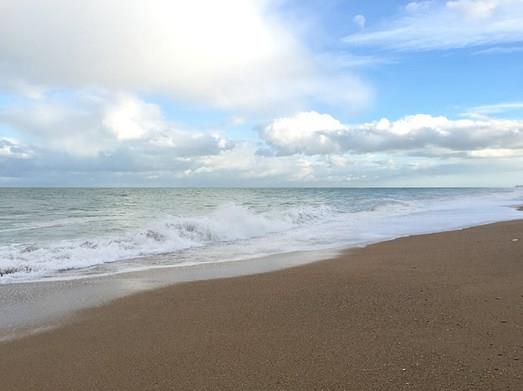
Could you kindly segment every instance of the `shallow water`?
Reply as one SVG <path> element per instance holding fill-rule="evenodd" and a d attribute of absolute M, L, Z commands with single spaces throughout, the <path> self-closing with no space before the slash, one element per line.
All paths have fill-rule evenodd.
<path fill-rule="evenodd" d="M 518 218 L 521 214 L 512 207 L 523 203 L 523 189 L 447 189 L 443 188 L 405 189 L 188 189 L 171 188 L 161 189 L 124 188 L 112 189 L 9 189 L 0 189 L 0 283 L 74 279 L 161 267 L 216 263 L 298 251 L 325 250 L 364 244 L 410 234 L 432 232 Z"/>

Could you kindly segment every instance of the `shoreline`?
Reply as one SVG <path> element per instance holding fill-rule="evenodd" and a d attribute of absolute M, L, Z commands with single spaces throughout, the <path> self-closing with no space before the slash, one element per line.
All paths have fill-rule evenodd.
<path fill-rule="evenodd" d="M 64 326 L 74 321 L 79 313 L 85 310 L 111 304 L 113 301 L 144 292 L 178 284 L 217 279 L 239 277 L 282 270 L 336 257 L 344 250 L 334 249 L 330 250 L 298 252 L 279 254 L 238 261 L 231 261 L 211 263 L 203 263 L 186 266 L 163 267 L 98 276 L 88 276 L 74 279 L 24 282 L 0 285 L 0 322 L 0 343 L 22 338 Z"/>
<path fill-rule="evenodd" d="M 0 344 L 0 375 L 6 390 L 45 389 L 323 389 L 431 389 L 518 390 L 523 386 L 523 295 L 521 282 L 523 278 L 523 219 L 452 231 L 405 237 L 349 250 L 336 258 L 266 273 L 177 284 L 124 297 L 106 305 L 82 311 L 74 321 L 56 329 Z"/>
<path fill-rule="evenodd" d="M 245 276 L 276 271 L 331 259 L 353 249 L 362 248 L 397 239 L 450 232 L 515 220 L 505 220 L 444 228 L 404 234 L 387 238 L 382 238 L 364 243 L 354 243 L 349 246 L 319 250 L 309 250 L 267 255 L 240 260 L 154 267 L 92 275 L 86 274 L 71 278 L 53 278 L 4 284 L 0 284 L 0 311 L 3 315 L 0 319 L 0 342 L 13 340 L 63 326 L 75 319 L 77 313 L 87 309 L 109 304 L 114 301 L 127 296 L 180 283 Z M 523 211 L 523 206 L 513 206 L 514 210 Z M 158 255 L 163 258 L 170 255 Z M 149 257 L 154 261 L 155 257 Z"/>

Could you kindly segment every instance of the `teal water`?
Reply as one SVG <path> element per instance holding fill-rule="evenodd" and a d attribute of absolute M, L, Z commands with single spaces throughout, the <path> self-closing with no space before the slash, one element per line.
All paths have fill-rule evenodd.
<path fill-rule="evenodd" d="M 0 282 L 30 281 L 45 278 L 67 278 L 133 269 L 203 262 L 218 262 L 286 252 L 346 247 L 413 233 L 434 231 L 515 218 L 519 216 L 512 206 L 522 201 L 523 189 L 412 189 L 201 189 L 156 188 L 74 189 L 26 189 L 0 188 Z"/>

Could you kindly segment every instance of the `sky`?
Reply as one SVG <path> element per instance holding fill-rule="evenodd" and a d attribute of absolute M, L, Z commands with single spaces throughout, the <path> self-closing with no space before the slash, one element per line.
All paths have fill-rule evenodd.
<path fill-rule="evenodd" d="M 479 186 L 511 186 L 523 184 L 523 0 L 430 0 L 426 1 L 302 0 L 111 0 L 0 0 L 0 186 Z"/>

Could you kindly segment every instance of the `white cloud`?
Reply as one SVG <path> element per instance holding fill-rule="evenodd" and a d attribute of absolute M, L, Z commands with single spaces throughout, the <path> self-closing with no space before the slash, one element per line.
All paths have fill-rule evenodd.
<path fill-rule="evenodd" d="M 455 10 L 462 13 L 465 17 L 473 19 L 484 19 L 490 17 L 499 7 L 505 3 L 510 3 L 510 1 L 498 0 L 454 0 L 446 2 L 446 7 L 450 10 Z"/>
<path fill-rule="evenodd" d="M 463 115 L 475 118 L 480 118 L 485 117 L 489 115 L 504 113 L 512 111 L 519 111 L 523 110 L 523 102 L 506 102 L 500 103 L 487 105 L 483 105 L 470 108 L 467 112 L 463 113 Z"/>
<path fill-rule="evenodd" d="M 359 14 L 354 16 L 353 21 L 356 25 L 356 26 L 360 28 L 360 29 L 365 27 L 366 21 L 366 19 L 364 15 Z"/>
<path fill-rule="evenodd" d="M 294 117 L 276 119 L 262 130 L 262 136 L 267 143 L 280 154 L 336 154 L 348 152 L 357 153 L 406 151 L 413 154 L 426 154 L 429 149 L 435 155 L 443 155 L 451 151 L 470 151 L 488 149 L 512 149 L 523 148 L 523 120 L 514 120 L 487 118 L 479 119 L 463 119 L 453 120 L 443 116 L 436 117 L 423 114 L 407 116 L 395 121 L 384 118 L 377 121 L 355 125 L 346 125 L 327 114 L 321 114 L 314 112 L 298 113 Z"/>
<path fill-rule="evenodd" d="M 413 14 L 418 13 L 422 11 L 426 11 L 428 9 L 432 6 L 432 1 L 428 0 L 429 1 L 417 1 L 409 2 L 405 7 L 406 12 Z"/>
<path fill-rule="evenodd" d="M 164 119 L 158 105 L 146 102 L 133 95 L 127 94 L 114 94 L 98 91 L 81 91 L 65 98 L 50 96 L 45 96 L 19 104 L 3 107 L 0 111 L 0 124 L 5 124 L 21 134 L 30 138 L 39 148 L 64 152 L 73 156 L 96 156 L 102 153 L 107 153 L 123 148 L 130 148 L 137 153 L 147 151 L 154 154 L 154 150 L 164 149 L 177 156 L 212 154 L 231 147 L 232 143 L 219 134 L 210 132 L 195 132 L 178 128 Z"/>
<path fill-rule="evenodd" d="M 490 55 L 507 54 L 523 52 L 523 46 L 501 46 L 499 47 L 493 47 L 476 51 L 474 54 L 479 55 Z"/>
<path fill-rule="evenodd" d="M 0 153 L 0 182 L 6 185 L 63 185 L 80 186 L 107 185 L 212 186 L 296 186 L 311 185 L 315 186 L 372 185 L 404 186 L 429 185 L 508 185 L 518 183 L 523 165 L 523 149 L 484 148 L 465 153 L 441 155 L 442 159 L 435 159 L 434 155 L 422 156 L 410 156 L 406 153 L 387 153 L 377 152 L 357 154 L 338 153 L 323 155 L 308 155 L 296 154 L 284 156 L 265 156 L 258 154 L 257 147 L 252 143 L 237 143 L 231 148 L 218 150 L 213 154 L 180 156 L 168 148 L 152 146 L 148 144 L 138 146 L 120 141 L 118 149 L 93 156 L 71 156 L 59 151 L 36 149 L 32 151 L 20 144 L 16 144 L 20 151 L 31 151 L 27 158 L 15 157 L 9 144 L 9 155 Z"/>
<path fill-rule="evenodd" d="M 290 181 L 315 180 L 314 162 L 307 158 L 291 156 L 279 157 L 262 156 L 256 153 L 256 148 L 253 144 L 243 143 L 236 146 L 232 149 L 223 151 L 219 154 L 210 156 L 204 156 L 193 160 L 193 168 L 188 169 L 184 172 L 184 176 L 189 177 L 195 177 L 208 175 L 215 176 L 219 176 L 223 175 L 250 180 L 254 179 L 275 178 L 285 181 Z"/>
<path fill-rule="evenodd" d="M 149 144 L 153 149 L 157 147 L 170 151 L 176 156 L 191 157 L 203 155 L 213 155 L 219 153 L 220 151 L 227 150 L 233 147 L 234 143 L 217 133 L 192 132 L 190 131 L 178 130 L 175 128 L 168 128 L 162 132 L 155 135 L 149 140 Z"/>
<path fill-rule="evenodd" d="M 352 45 L 365 45 L 382 47 L 394 50 L 422 50 L 445 49 L 514 43 L 523 41 L 523 2 L 519 0 L 456 0 L 443 2 L 435 1 L 426 1 L 412 2 L 406 5 L 405 13 L 389 23 L 373 29 L 368 29 L 345 37 L 344 41 Z"/>
<path fill-rule="evenodd" d="M 33 155 L 33 151 L 28 147 L 19 143 L 15 140 L 4 138 L 0 138 L 0 158 L 29 159 Z"/>
<path fill-rule="evenodd" d="M 310 154 L 325 154 L 337 152 L 340 148 L 339 144 L 328 136 L 337 131 L 345 129 L 344 125 L 328 114 L 322 114 L 312 111 L 310 112 L 302 112 L 290 117 L 279 118 L 273 121 L 263 129 L 262 136 L 269 144 L 277 149 L 277 151 L 286 154 L 301 153 Z"/>
<path fill-rule="evenodd" d="M 24 80 L 32 85 L 39 84 L 72 88 L 99 87 L 115 91 L 144 91 L 165 93 L 178 99 L 228 108 L 259 110 L 314 97 L 344 104 L 364 104 L 368 96 L 366 86 L 353 76 L 340 78 L 336 71 L 324 68 L 293 31 L 289 23 L 279 20 L 277 13 L 279 0 L 149 0 L 93 0 L 87 1 L 51 0 L 3 0 L 0 4 L 0 85 L 15 80 Z"/>
<path fill-rule="evenodd" d="M 108 104 L 102 120 L 102 124 L 113 132 L 119 140 L 138 139 L 143 137 L 155 131 L 161 130 L 165 127 L 160 109 L 157 105 L 144 102 L 132 96 L 126 95 L 121 95 L 116 97 L 115 101 Z"/>
<path fill-rule="evenodd" d="M 72 154 L 89 156 L 98 154 L 109 142 L 113 136 L 101 127 L 100 120 L 102 107 L 88 100 L 78 106 L 72 102 L 67 102 L 51 99 L 40 99 L 34 101 L 24 102 L 24 104 L 4 107 L 0 112 L 0 124 L 4 124 L 13 129 L 26 138 L 30 139 L 40 147 L 53 149 L 59 151 L 65 151 Z M 82 96 L 79 100 L 85 100 Z"/>
<path fill-rule="evenodd" d="M 504 158 L 523 157 L 523 149 L 491 148 L 485 148 L 487 149 L 482 149 L 474 151 L 469 151 L 467 155 L 471 157 L 482 158 Z"/>
<path fill-rule="evenodd" d="M 0 76 L 0 91 L 5 90 L 16 94 L 21 97 L 35 100 L 39 99 L 44 96 L 46 88 L 42 85 L 31 84 L 26 81 L 19 79 L 10 79 L 2 80 L 2 76 Z M 2 58 L 0 53 L 0 65 L 1 63 L 1 58 Z"/>

